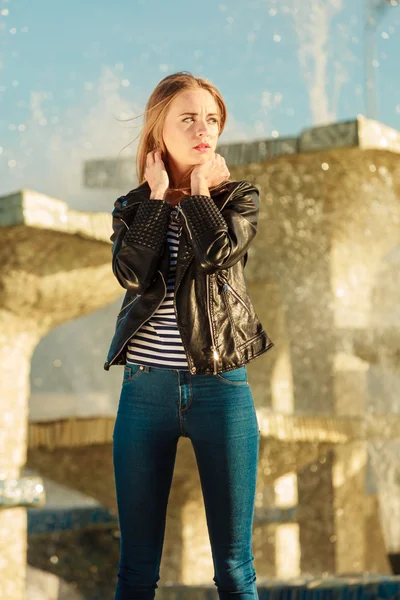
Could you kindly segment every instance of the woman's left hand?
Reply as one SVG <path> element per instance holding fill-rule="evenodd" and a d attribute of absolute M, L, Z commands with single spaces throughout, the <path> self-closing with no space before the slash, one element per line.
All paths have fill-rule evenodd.
<path fill-rule="evenodd" d="M 210 159 L 201 164 L 197 165 L 191 172 L 191 183 L 205 182 L 208 188 L 213 187 L 228 179 L 230 175 L 230 173 L 226 165 L 225 160 L 222 156 L 214 152 L 213 152 Z"/>

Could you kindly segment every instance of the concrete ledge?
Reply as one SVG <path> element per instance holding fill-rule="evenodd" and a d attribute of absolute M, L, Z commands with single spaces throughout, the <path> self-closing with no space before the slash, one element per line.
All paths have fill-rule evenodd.
<path fill-rule="evenodd" d="M 33 509 L 27 509 L 27 532 L 29 536 L 74 530 L 87 530 L 101 527 L 104 528 L 118 528 L 119 525 L 117 516 L 112 514 L 109 509 L 102 507 L 97 508 L 91 507 L 82 507 L 78 508 L 65 508 L 53 509 L 49 508 Z"/>
<path fill-rule="evenodd" d="M 378 122 L 359 115 L 356 119 L 303 129 L 298 136 L 271 138 L 242 142 L 222 144 L 217 146 L 217 152 L 223 156 L 230 167 L 237 165 L 247 165 L 261 162 L 282 156 L 302 153 L 357 147 L 363 150 L 372 149 L 385 150 L 395 153 L 400 153 L 400 133 L 394 129 Z M 135 157 L 128 158 L 109 158 L 89 160 L 84 163 L 84 172 L 83 177 L 85 186 L 89 188 L 99 188 L 132 189 L 138 185 L 135 168 Z"/>
<path fill-rule="evenodd" d="M 276 414 L 262 408 L 256 411 L 262 437 L 275 439 L 284 442 L 301 442 L 339 444 L 347 443 L 357 440 L 370 440 L 375 438 L 382 440 L 398 439 L 400 428 L 400 415 L 393 414 L 381 415 L 372 415 L 368 418 L 356 417 L 307 416 Z M 77 417 L 51 421 L 30 422 L 28 428 L 28 449 L 41 448 L 50 449 L 62 447 L 80 447 L 85 445 L 111 443 L 115 417 L 107 417 L 76 418 Z"/>
<path fill-rule="evenodd" d="M 78 234 L 89 239 L 103 241 L 110 243 L 110 238 L 112 230 L 111 217 L 110 213 L 100 212 L 79 211 L 69 208 L 66 202 L 29 189 L 23 189 L 14 193 L 0 197 L 0 227 L 10 227 L 23 225 L 40 229 L 58 231 L 70 234 Z"/>

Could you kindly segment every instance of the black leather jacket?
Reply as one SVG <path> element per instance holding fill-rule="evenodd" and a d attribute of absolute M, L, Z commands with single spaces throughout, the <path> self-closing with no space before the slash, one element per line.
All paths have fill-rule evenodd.
<path fill-rule="evenodd" d="M 274 346 L 256 315 L 245 283 L 244 274 L 248 248 L 257 231 L 259 208 L 259 190 L 251 183 L 245 180 L 225 182 L 210 191 L 211 196 L 188 196 L 181 199 L 179 216 L 183 224 L 177 259 L 174 303 L 178 326 L 191 374 L 215 374 L 234 369 L 254 359 Z M 113 205 L 112 268 L 117 279 L 126 292 L 119 314 L 104 369 L 108 371 L 111 365 L 125 365 L 128 340 L 156 311 L 166 294 L 166 285 L 169 269 L 169 249 L 166 239 L 172 205 L 163 200 L 150 199 L 150 186 L 145 182 L 124 196 L 119 197 Z"/>

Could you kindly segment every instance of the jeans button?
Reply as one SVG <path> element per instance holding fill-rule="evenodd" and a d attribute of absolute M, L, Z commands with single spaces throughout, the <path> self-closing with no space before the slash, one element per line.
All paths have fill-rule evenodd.
<path fill-rule="evenodd" d="M 191 373 L 194 374 L 196 373 L 196 367 L 192 367 L 190 370 Z"/>

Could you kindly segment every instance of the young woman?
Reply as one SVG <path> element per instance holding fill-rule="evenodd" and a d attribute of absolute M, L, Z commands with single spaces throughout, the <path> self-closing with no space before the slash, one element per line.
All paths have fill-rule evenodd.
<path fill-rule="evenodd" d="M 137 154 L 139 186 L 116 200 L 113 211 L 112 266 L 116 278 L 126 291 L 105 365 L 107 371 L 111 365 L 124 365 L 123 381 L 113 435 L 113 456 L 120 531 L 120 559 L 115 600 L 149 600 L 155 598 L 163 546 L 167 507 L 179 437 L 189 437 L 193 446 L 200 476 L 215 572 L 214 579 L 220 599 L 251 600 L 258 598 L 252 551 L 252 531 L 260 433 L 253 400 L 247 377 L 246 364 L 274 346 L 257 317 L 248 294 L 243 272 L 249 246 L 256 233 L 259 207 L 258 189 L 249 181 L 232 181 L 224 159 L 214 152 L 226 121 L 226 107 L 220 93 L 212 83 L 187 72 L 179 72 L 164 78 L 152 92 L 145 109 L 145 119 Z"/>

